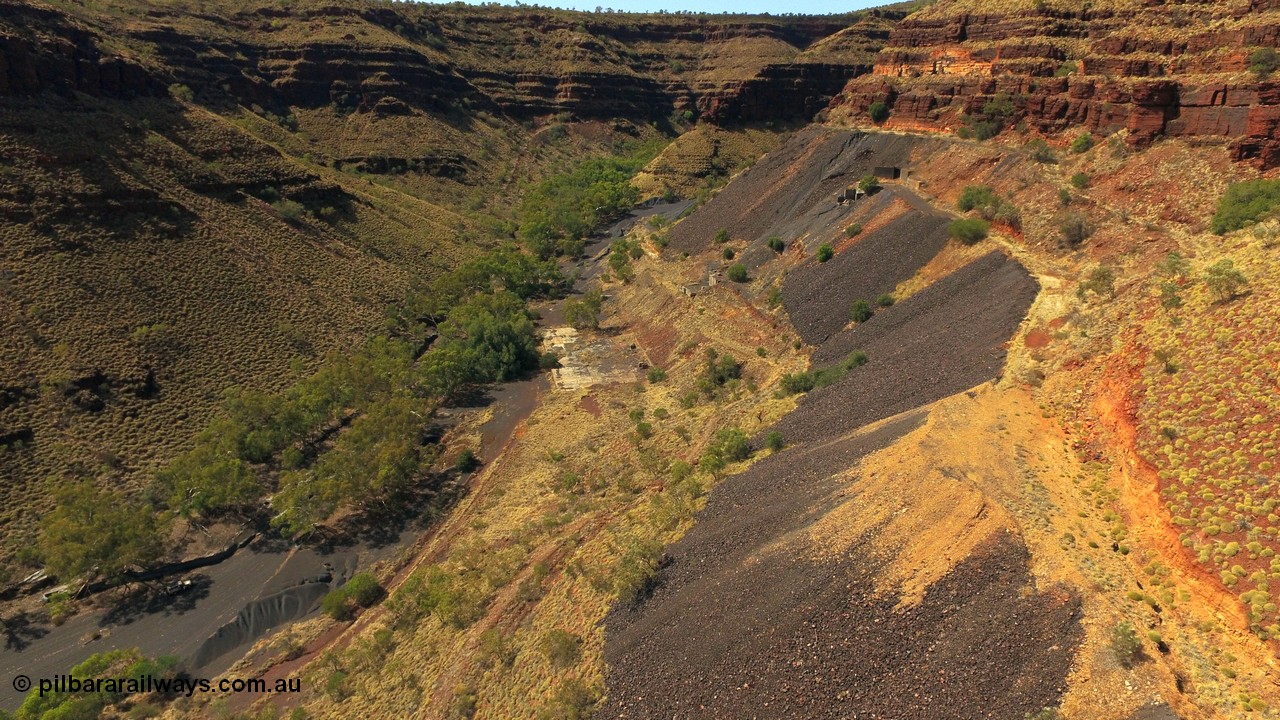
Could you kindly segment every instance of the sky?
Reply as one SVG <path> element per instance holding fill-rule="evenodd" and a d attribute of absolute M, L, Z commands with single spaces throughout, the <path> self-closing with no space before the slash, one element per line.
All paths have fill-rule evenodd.
<path fill-rule="evenodd" d="M 843 13 L 887 4 L 893 0 L 538 0 L 524 4 L 534 4 L 571 9 L 593 11 L 597 6 L 628 12 L 644 12 L 684 10 L 713 13 L 766 13 L 830 14 Z M 503 0 L 502 4 L 515 5 L 515 1 Z"/>

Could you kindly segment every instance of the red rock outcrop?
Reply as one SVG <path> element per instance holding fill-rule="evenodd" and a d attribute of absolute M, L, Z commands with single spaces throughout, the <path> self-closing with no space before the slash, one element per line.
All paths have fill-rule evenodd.
<path fill-rule="evenodd" d="M 1279 82 L 1246 71 L 1251 50 L 1276 46 L 1280 36 L 1280 4 L 1273 0 L 1254 0 L 1250 3 L 1151 0 L 1139 11 L 1123 11 L 1101 2 L 1069 12 L 1034 3 L 1004 15 L 968 12 L 972 1 L 944 0 L 896 25 L 870 76 L 854 78 L 832 104 L 831 113 L 863 118 L 872 103 L 882 100 L 891 106 L 890 126 L 920 130 L 952 131 L 996 96 L 1008 96 L 1016 110 L 1014 118 L 1043 133 L 1057 133 L 1076 126 L 1101 134 L 1127 129 L 1129 141 L 1140 145 L 1164 136 L 1228 143 L 1234 158 L 1270 167 L 1280 166 L 1280 141 L 1277 137 Z"/>

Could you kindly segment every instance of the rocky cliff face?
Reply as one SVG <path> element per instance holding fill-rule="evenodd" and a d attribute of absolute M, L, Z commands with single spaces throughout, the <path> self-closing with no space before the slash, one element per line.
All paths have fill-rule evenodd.
<path fill-rule="evenodd" d="M 98 96 L 125 97 L 156 94 L 162 88 L 142 66 L 124 57 L 103 52 L 91 33 L 53 9 L 10 0 L 0 1 L 0 95 L 31 95 L 48 90 L 61 92 L 76 91 Z"/>
<path fill-rule="evenodd" d="M 50 7 L 0 0 L 0 96 L 69 89 L 104 95 L 157 94 L 174 83 L 189 86 L 201 103 L 216 106 L 257 105 L 274 111 L 331 106 L 346 111 L 391 115 L 484 111 L 522 120 L 565 114 L 577 119 L 661 120 L 688 110 L 724 122 L 812 117 L 853 76 L 867 72 L 898 13 L 874 14 L 850 27 L 852 16 L 780 19 L 683 15 L 635 16 L 432 6 L 368 7 L 359 3 L 294 6 L 286 11 L 277 5 L 212 5 L 199 11 L 121 7 L 118 13 L 68 15 Z M 814 46 L 841 32 L 843 43 Z M 102 51 L 106 44 L 125 46 L 123 54 Z M 120 14 L 135 16 L 119 23 Z"/>
<path fill-rule="evenodd" d="M 1280 81 L 1248 71 L 1248 57 L 1254 49 L 1276 46 L 1280 38 L 1280 3 L 1270 0 L 1228 3 L 1222 2 L 1155 0 L 1141 4 L 1104 3 L 1068 8 L 1048 2 L 1011 3 L 1003 14 L 983 12 L 969 0 L 943 1 L 898 23 L 877 59 L 872 74 L 852 80 L 833 104 L 834 115 L 865 116 L 870 104 L 882 100 L 892 107 L 891 127 L 950 131 L 960 126 L 965 116 L 978 114 L 989 100 L 1004 94 L 1014 103 L 1016 117 L 1042 133 L 1056 133 L 1076 126 L 1101 134 L 1125 129 L 1131 142 L 1142 144 L 1161 136 L 1229 143 L 1234 158 L 1270 167 L 1280 165 Z"/>

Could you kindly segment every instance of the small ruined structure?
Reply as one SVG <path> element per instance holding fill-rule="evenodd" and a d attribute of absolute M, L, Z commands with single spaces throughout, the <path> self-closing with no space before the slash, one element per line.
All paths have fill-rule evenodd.
<path fill-rule="evenodd" d="M 836 195 L 836 201 L 838 205 L 844 205 L 862 198 L 866 196 L 866 192 L 856 186 L 850 186 Z"/>
<path fill-rule="evenodd" d="M 894 166 L 878 166 L 873 169 L 873 175 L 877 178 L 883 180 L 897 180 L 902 178 L 904 174 L 901 168 Z"/>

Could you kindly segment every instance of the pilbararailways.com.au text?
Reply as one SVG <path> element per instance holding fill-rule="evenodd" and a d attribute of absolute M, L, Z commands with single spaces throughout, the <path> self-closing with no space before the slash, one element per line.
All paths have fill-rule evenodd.
<path fill-rule="evenodd" d="M 271 682 L 258 678 L 245 679 L 225 678 L 214 680 L 184 677 L 98 678 L 78 678 L 64 674 L 39 679 L 36 686 L 41 697 L 49 693 L 108 693 L 141 694 L 152 693 L 192 696 L 197 692 L 242 693 L 296 693 L 301 691 L 301 681 L 296 678 L 283 678 Z"/>

